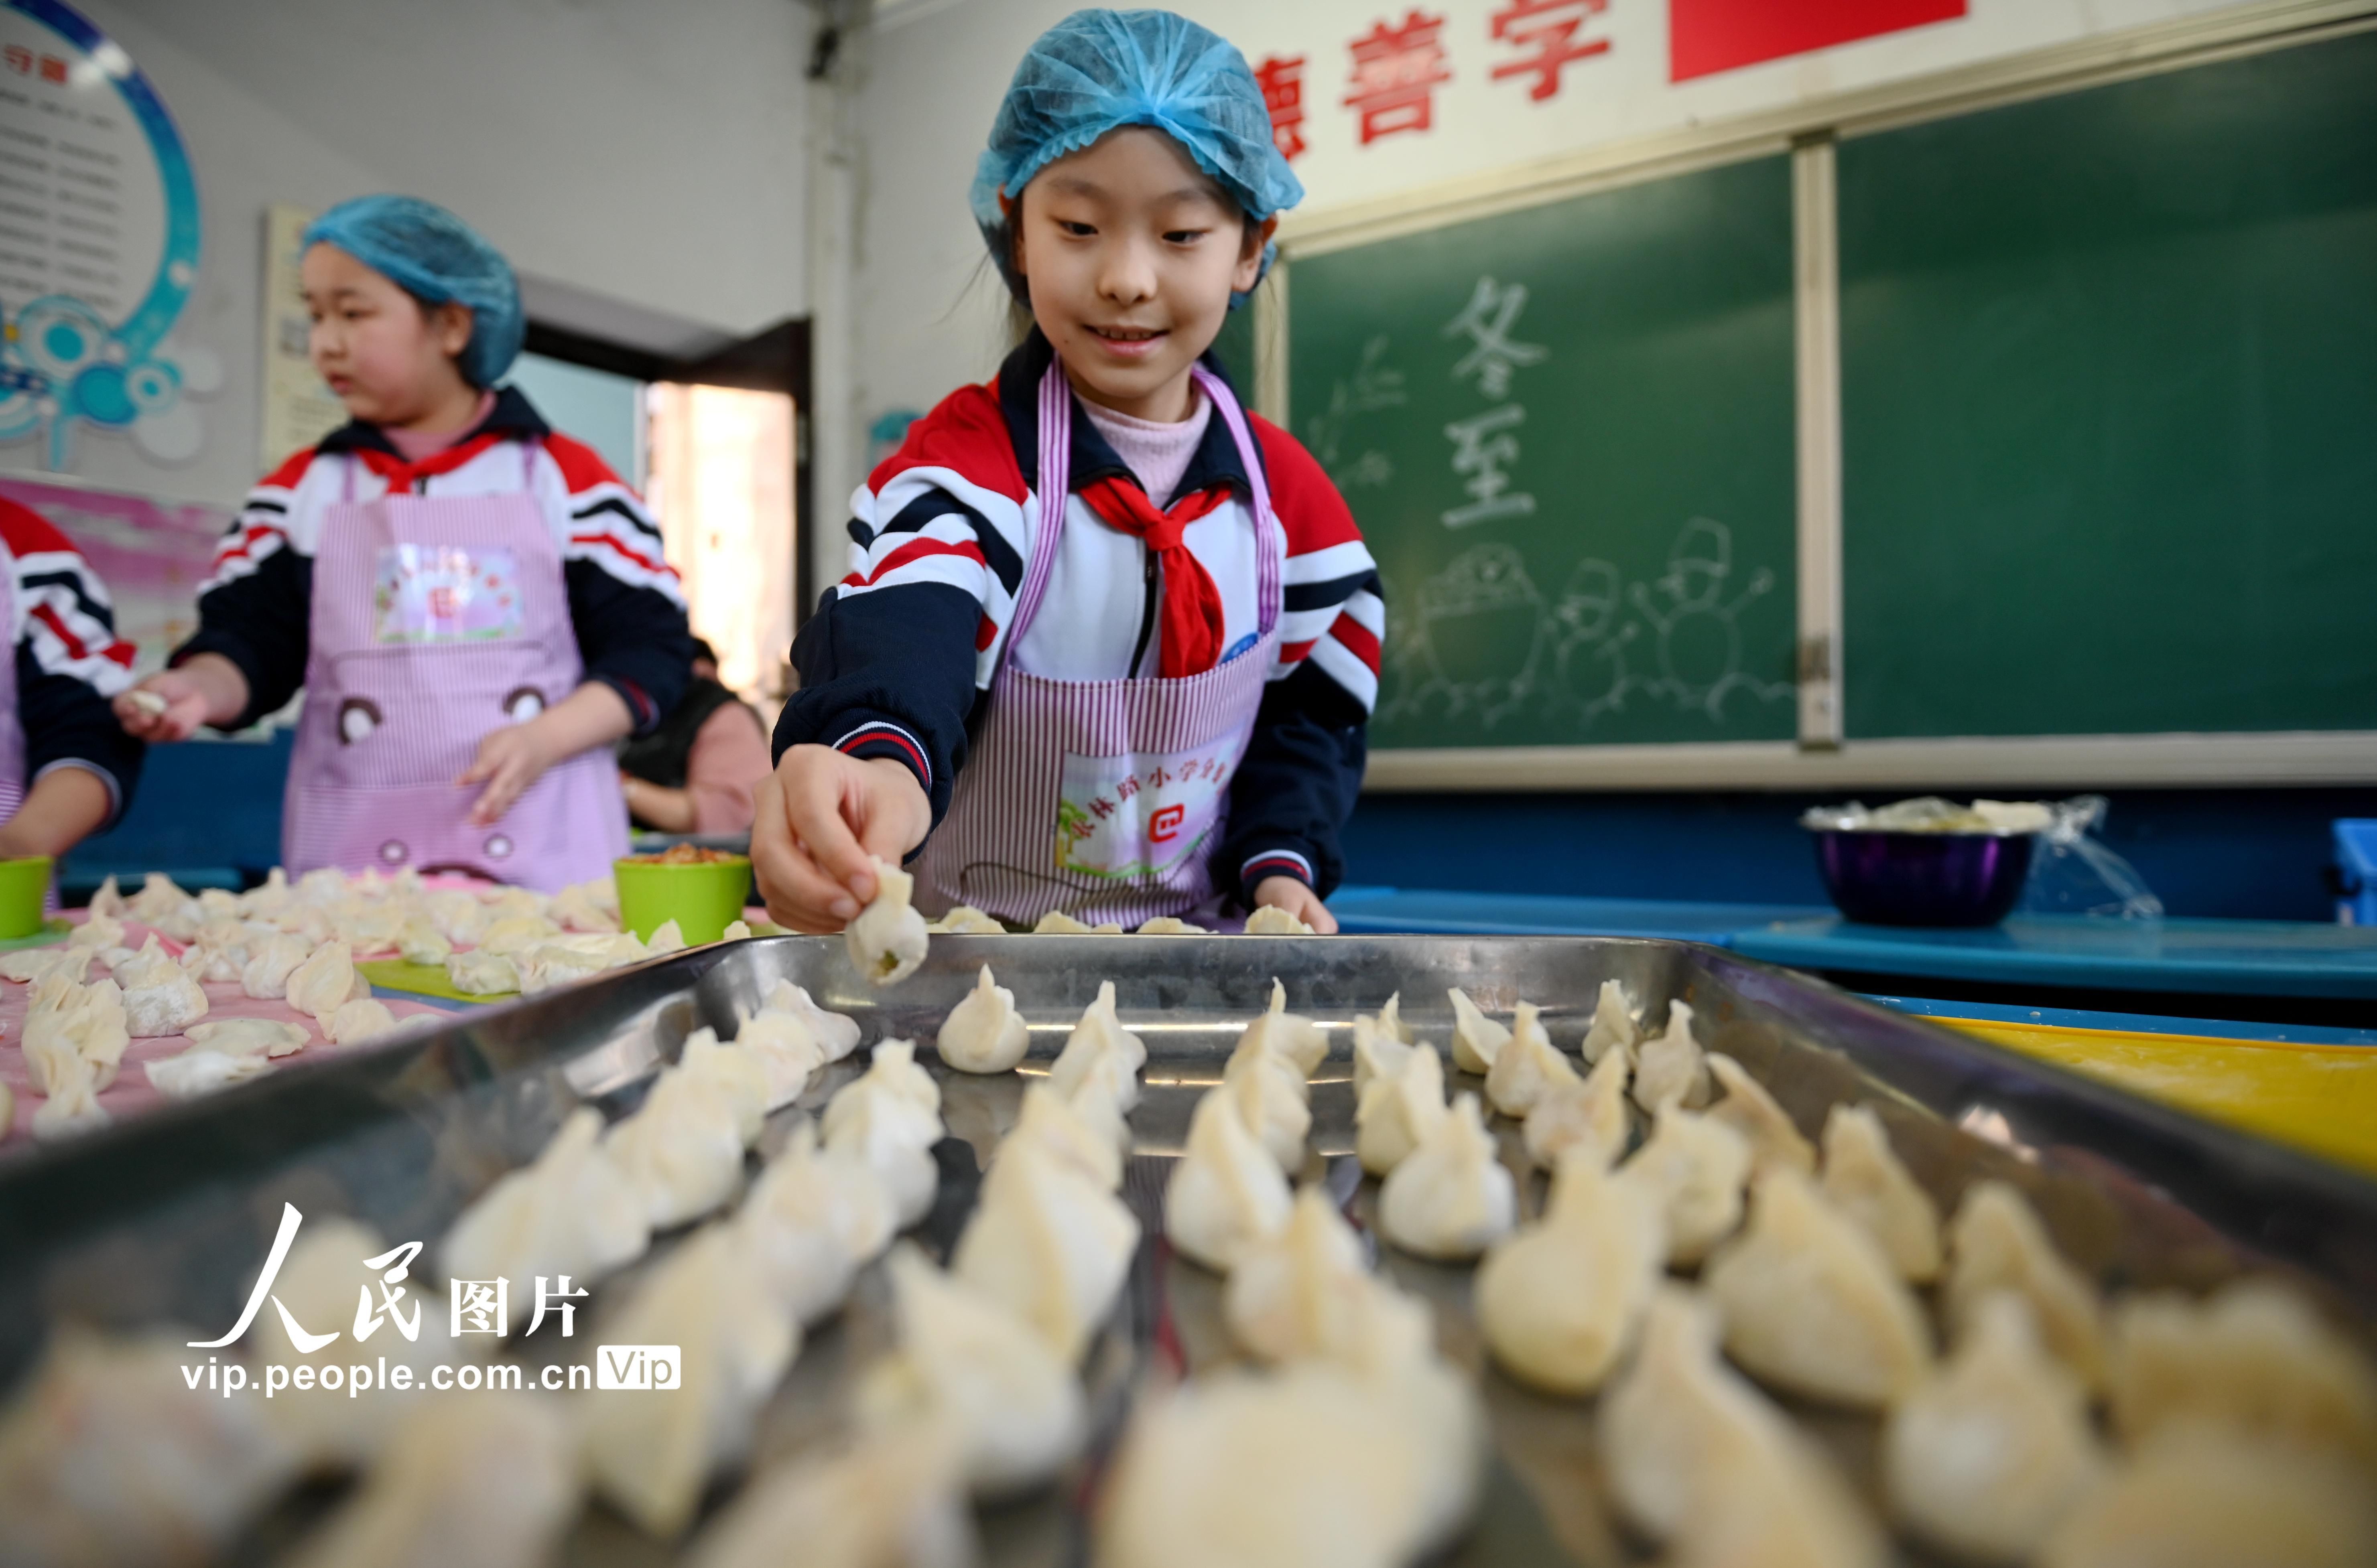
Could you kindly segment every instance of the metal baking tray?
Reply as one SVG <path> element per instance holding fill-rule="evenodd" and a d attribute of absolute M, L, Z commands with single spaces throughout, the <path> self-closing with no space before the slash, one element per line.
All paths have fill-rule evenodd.
<path fill-rule="evenodd" d="M 1691 1004 L 1703 1043 L 1738 1058 L 1812 1136 L 1834 1102 L 1873 1103 L 1905 1161 L 1947 1211 L 1968 1182 L 1996 1175 L 2028 1192 L 2063 1251 L 2106 1288 L 2205 1287 L 2245 1268 L 2286 1271 L 2365 1334 L 2377 1329 L 2377 1182 L 1857 1000 L 1821 982 L 1698 944 L 1596 938 L 937 936 L 922 971 L 883 993 L 858 980 L 837 938 L 784 937 L 704 948 L 252 1083 L 47 1150 L 0 1150 L 0 1389 L 15 1384 L 61 1316 L 122 1328 L 168 1322 L 215 1330 L 237 1317 L 284 1204 L 369 1220 L 392 1241 L 437 1241 L 472 1196 L 535 1153 L 577 1102 L 624 1115 L 695 1027 L 732 1027 L 781 978 L 859 1019 L 864 1039 L 929 1039 L 985 961 L 1014 992 L 1033 1035 L 1021 1072 L 985 1079 L 938 1073 L 951 1139 L 939 1147 L 943 1189 L 919 1239 L 944 1256 L 970 1213 L 981 1164 L 1102 980 L 1115 982 L 1122 1018 L 1150 1048 L 1125 1194 L 1148 1232 L 1121 1307 L 1083 1369 L 1109 1440 L 1157 1343 L 1193 1371 L 1231 1359 L 1215 1279 L 1161 1246 L 1163 1187 L 1195 1103 L 1279 977 L 1295 1009 L 1330 1028 L 1333 1051 L 1316 1075 L 1306 1181 L 1325 1182 L 1366 1225 L 1376 1191 L 1354 1164 L 1349 1022 L 1400 992 L 1405 1021 L 1439 1046 L 1451 1035 L 1447 986 L 1461 985 L 1488 1012 L 1536 1002 L 1555 1042 L 1573 1051 L 1603 979 L 1623 980 L 1658 1019 L 1672 999 Z M 1468 1312 L 1469 1274 L 1379 1249 L 1380 1267 L 1437 1308 L 1441 1348 L 1479 1378 L 1497 1446 L 1475 1529 L 1446 1560 L 1464 1563 L 1619 1563 L 1642 1556 L 1603 1510 L 1587 1406 L 1535 1397 L 1491 1370 Z M 761 1420 L 753 1461 L 762 1466 L 834 1435 L 854 1372 L 891 1340 L 880 1269 L 868 1270 L 842 1316 L 816 1331 Z M 1085 1561 L 1075 1485 L 981 1515 L 989 1562 L 1001 1565 Z M 594 1505 L 564 1548 L 567 1562 L 664 1563 L 675 1553 Z M 261 1522 L 237 1559 L 266 1562 L 335 1500 L 317 1488 Z M 1869 1487 L 1874 1423 L 1801 1408 L 1798 1412 Z M 864 1066 L 862 1051 L 771 1119 L 763 1152 Z M 649 1259 L 596 1292 L 592 1328 L 571 1343 L 584 1354 Z M 1510 1162 L 1524 1170 L 1515 1127 L 1498 1122 Z M 1541 1205 L 1540 1180 L 1521 1183 L 1523 1217 Z"/>

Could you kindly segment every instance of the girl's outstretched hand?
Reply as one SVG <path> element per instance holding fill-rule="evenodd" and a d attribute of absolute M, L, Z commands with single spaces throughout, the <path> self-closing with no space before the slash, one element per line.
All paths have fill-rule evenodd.
<path fill-rule="evenodd" d="M 1302 921 L 1318 934 L 1336 934 L 1338 924 L 1317 892 L 1298 879 L 1286 876 L 1272 876 L 1260 882 L 1253 891 L 1254 906 L 1278 908 Z"/>
<path fill-rule="evenodd" d="M 912 771 L 894 760 L 854 758 L 820 744 L 792 746 L 757 794 L 751 853 L 758 888 L 771 920 L 787 928 L 810 932 L 839 932 L 876 895 L 873 857 L 896 864 L 923 841 L 931 825 L 931 803 Z"/>
<path fill-rule="evenodd" d="M 217 654 L 200 654 L 178 668 L 160 671 L 113 698 L 112 709 L 127 734 L 153 744 L 187 740 L 202 724 L 229 722 L 245 709 L 249 695 L 245 676 L 227 659 Z"/>

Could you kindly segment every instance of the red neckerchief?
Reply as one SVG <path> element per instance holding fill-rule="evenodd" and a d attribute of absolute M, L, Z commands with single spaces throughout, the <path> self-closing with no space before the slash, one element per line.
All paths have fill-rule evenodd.
<path fill-rule="evenodd" d="M 1164 596 L 1160 614 L 1159 676 L 1175 679 L 1201 673 L 1215 667 L 1223 650 L 1224 613 L 1218 590 L 1207 570 L 1182 541 L 1186 526 L 1212 513 L 1231 497 L 1225 486 L 1203 490 L 1180 501 L 1168 512 L 1158 510 L 1135 481 L 1111 476 L 1086 485 L 1079 493 L 1109 527 L 1141 539 L 1163 572 Z"/>
<path fill-rule="evenodd" d="M 417 463 L 408 463 L 395 454 L 371 447 L 355 447 L 350 454 L 361 460 L 369 470 L 387 481 L 390 493 L 412 490 L 418 481 L 452 472 L 500 443 L 515 437 L 505 434 L 488 432 L 425 457 Z"/>

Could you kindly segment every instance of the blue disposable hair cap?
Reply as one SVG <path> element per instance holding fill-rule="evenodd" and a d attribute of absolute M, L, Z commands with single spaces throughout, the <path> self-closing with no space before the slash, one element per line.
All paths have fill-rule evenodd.
<path fill-rule="evenodd" d="M 1166 133 L 1258 222 L 1300 202 L 1304 188 L 1278 148 L 1262 93 L 1239 50 L 1206 28 L 1169 11 L 1090 9 L 1075 12 L 1040 36 L 1021 61 L 998 112 L 970 192 L 971 209 L 1009 286 L 1022 297 L 1007 246 L 1009 206 L 1044 167 L 1122 126 L 1147 125 Z M 1267 271 L 1276 249 L 1267 245 L 1262 263 Z"/>
<path fill-rule="evenodd" d="M 504 255 L 460 218 L 425 199 L 398 195 L 373 195 L 344 201 L 316 219 L 304 232 L 305 245 L 326 243 L 348 253 L 428 304 L 456 302 L 472 312 L 472 331 L 457 363 L 472 386 L 491 388 L 510 366 L 523 346 L 526 324 L 516 277 Z"/>

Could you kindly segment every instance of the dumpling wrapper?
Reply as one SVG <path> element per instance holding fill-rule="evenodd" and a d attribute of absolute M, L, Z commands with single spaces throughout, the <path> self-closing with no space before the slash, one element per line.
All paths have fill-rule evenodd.
<path fill-rule="evenodd" d="M 1938 1277 L 1942 1253 L 1939 1208 L 1897 1158 L 1877 1113 L 1869 1107 L 1835 1104 L 1828 1114 L 1823 1138 L 1822 1185 L 1827 1197 L 1870 1233 L 1909 1283 L 1925 1284 Z"/>
<path fill-rule="evenodd" d="M 1666 1247 L 1662 1213 L 1654 1197 L 1634 1183 L 1619 1182 L 1607 1171 L 1596 1147 L 1574 1147 L 1560 1159 L 1543 1219 L 1494 1244 L 1477 1268 L 1474 1297 L 1479 1329 L 1497 1361 L 1522 1382 L 1554 1394 L 1578 1397 L 1595 1391 L 1630 1345 L 1640 1319 L 1662 1277 Z"/>
<path fill-rule="evenodd" d="M 1707 1069 L 1726 1095 L 1709 1109 L 1707 1115 L 1740 1132 L 1751 1148 L 1753 1175 L 1777 1169 L 1789 1169 L 1807 1176 L 1815 1174 L 1816 1150 L 1767 1090 L 1731 1056 L 1712 1052 L 1705 1055 Z"/>
<path fill-rule="evenodd" d="M 396 1423 L 386 1454 L 326 1523 L 285 1558 L 290 1568 L 479 1568 L 542 1562 L 554 1553 L 579 1508 L 580 1489 L 575 1429 L 558 1400 L 484 1391 L 447 1393 L 413 1403 Z M 376 1389 L 359 1404 L 387 1397 Z"/>
<path fill-rule="evenodd" d="M 959 1468 L 976 1497 L 997 1499 L 1045 1485 L 1078 1453 L 1087 1434 L 1087 1413 L 1079 1383 L 1069 1366 L 1030 1324 L 997 1301 L 934 1266 L 913 1245 L 902 1244 L 888 1260 L 900 1348 L 869 1369 L 858 1394 L 862 1427 L 905 1426 L 928 1410 L 951 1422 L 958 1436 Z"/>
<path fill-rule="evenodd" d="M 245 1054 L 277 1058 L 288 1055 L 305 1048 L 311 1038 L 302 1026 L 283 1021 L 255 1018 L 231 1018 L 197 1024 L 187 1030 L 187 1037 L 199 1047 L 230 1054 Z"/>
<path fill-rule="evenodd" d="M 690 1521 L 710 1476 L 741 1458 L 748 1450 L 758 1412 L 801 1345 L 800 1326 L 790 1315 L 772 1310 L 757 1264 L 734 1226 L 711 1225 L 687 1240 L 647 1277 L 604 1331 L 615 1344 L 678 1346 L 681 1381 L 677 1389 L 654 1399 L 591 1399 L 580 1405 L 577 1444 L 594 1488 L 649 1535 L 664 1539 L 678 1535 Z"/>
<path fill-rule="evenodd" d="M 1247 919 L 1244 928 L 1246 935 L 1316 935 L 1314 928 L 1288 911 L 1273 906 L 1263 906 L 1253 910 Z"/>
<path fill-rule="evenodd" d="M 1463 1093 L 1455 1099 L 1448 1114 L 1385 1179 L 1379 1197 L 1379 1228 L 1383 1237 L 1406 1252 L 1444 1262 L 1474 1258 L 1513 1228 L 1516 1215 L 1516 1189 L 1511 1173 L 1499 1163 L 1493 1139 L 1486 1131 L 1476 1096 Z"/>
<path fill-rule="evenodd" d="M 913 908 L 914 876 L 877 858 L 874 861 L 877 887 L 876 897 L 847 927 L 845 940 L 852 965 L 870 985 L 880 987 L 900 983 L 914 972 L 926 956 L 929 939 L 923 915 Z"/>
<path fill-rule="evenodd" d="M 1595 1012 L 1581 1047 L 1581 1054 L 1586 1063 L 1598 1063 L 1608 1050 L 1619 1046 L 1632 1051 L 1642 1041 L 1638 1010 L 1630 995 L 1618 980 L 1605 980 L 1599 987 Z"/>
<path fill-rule="evenodd" d="M 735 1218 L 772 1301 L 806 1327 L 824 1318 L 843 1304 L 857 1269 L 881 1253 L 895 1235 L 899 1218 L 890 1194 L 869 1165 L 819 1147 L 814 1123 L 802 1120 L 780 1153 L 762 1172 Z"/>
<path fill-rule="evenodd" d="M 1009 1140 L 1002 1145 L 982 1184 L 981 1200 L 952 1253 L 951 1274 L 1029 1323 L 1062 1360 L 1071 1364 L 1115 1307 L 1138 1243 L 1140 1224 L 1111 1192 L 1034 1141 Z"/>
<path fill-rule="evenodd" d="M 1910 1532 L 1961 1559 L 2017 1564 L 2032 1561 L 2055 1527 L 2100 1480 L 2107 1462 L 2089 1422 L 2087 1394 L 2068 1370 L 2039 1348 L 2026 1301 L 2010 1292 L 1999 1292 L 1979 1304 L 1971 1330 L 1953 1354 L 1890 1413 L 1882 1436 L 1882 1471 L 1892 1513 Z"/>
<path fill-rule="evenodd" d="M 1210 1089 L 1194 1107 L 1183 1155 L 1169 1176 L 1165 1198 L 1165 1232 L 1175 1248 L 1188 1258 L 1219 1273 L 1229 1274 L 1243 1249 L 1277 1232 L 1286 1224 L 1293 1201 L 1285 1176 L 1240 1116 L 1236 1097 Z"/>
<path fill-rule="evenodd" d="M 1456 1015 L 1452 1039 L 1454 1064 L 1462 1071 L 1483 1076 L 1490 1071 L 1493 1062 L 1511 1038 L 1511 1029 L 1487 1016 L 1463 990 L 1454 987 L 1446 992 Z"/>
<path fill-rule="evenodd" d="M 1625 1050 L 1606 1052 L 1581 1082 L 1558 1084 L 1533 1110 L 1523 1124 L 1523 1143 L 1531 1161 L 1541 1169 L 1555 1170 L 1567 1151 L 1590 1146 L 1605 1169 L 1615 1164 L 1625 1152 L 1630 1133 L 1626 1103 L 1631 1064 Z"/>
<path fill-rule="evenodd" d="M 1941 1295 L 1951 1340 L 1960 1338 L 1978 1301 L 1996 1289 L 2013 1289 L 2029 1299 L 2043 1342 L 2093 1390 L 2103 1386 L 2105 1369 L 2101 1307 L 2093 1286 L 2056 1251 L 2037 1212 L 2018 1191 L 2001 1181 L 1981 1181 L 1967 1188 L 1947 1231 L 1949 1259 Z"/>
<path fill-rule="evenodd" d="M 943 1061 L 954 1070 L 988 1075 L 1012 1070 L 1026 1054 L 1030 1031 L 1015 1007 L 1012 991 L 996 985 L 988 964 L 982 966 L 977 985 L 947 1014 L 937 1037 L 936 1046 Z"/>
<path fill-rule="evenodd" d="M 1308 1079 L 1328 1055 L 1328 1035 L 1309 1017 L 1287 1013 L 1284 985 L 1275 977 L 1268 1010 L 1257 1017 L 1242 1034 L 1238 1051 L 1256 1047 L 1289 1061 L 1301 1077 Z"/>
<path fill-rule="evenodd" d="M 1414 1048 L 1406 1054 L 1399 1069 L 1374 1075 L 1359 1095 L 1356 1111 L 1356 1155 L 1365 1171 L 1383 1178 L 1409 1157 L 1449 1111 L 1445 1097 L 1442 1061 L 1432 1048 Z"/>
<path fill-rule="evenodd" d="M 2359 1568 L 2377 1561 L 2377 1494 L 2364 1471 L 2323 1454 L 2264 1443 L 2249 1433 L 2216 1423 L 2185 1422 L 2167 1431 L 2082 1502 L 2059 1526 L 2035 1560 L 2041 1568 Z"/>
<path fill-rule="evenodd" d="M 1690 1028 L 1693 1009 L 1678 1000 L 1670 1004 L 1667 1024 L 1661 1035 L 1644 1039 L 1638 1048 L 1632 1091 L 1639 1106 L 1654 1113 L 1666 1099 L 1675 1099 L 1689 1111 L 1706 1107 L 1711 1095 L 1710 1077 L 1703 1052 Z"/>
<path fill-rule="evenodd" d="M 1855 1408 L 1881 1409 L 1909 1395 L 1931 1369 L 1931 1338 L 1922 1310 L 1870 1235 L 1828 1204 L 1810 1179 L 1786 1168 L 1768 1172 L 1755 1183 L 1748 1226 L 1709 1260 L 1702 1281 L 1724 1318 L 1726 1352 L 1762 1382 L 1805 1396 Z"/>
<path fill-rule="evenodd" d="M 532 1280 L 537 1275 L 570 1277 L 575 1287 L 589 1288 L 645 1253 L 650 1234 L 650 1204 L 631 1175 L 615 1161 L 604 1140 L 603 1115 L 589 1106 L 573 1111 L 532 1164 L 500 1177 L 458 1218 L 436 1252 L 441 1270 L 448 1278 Z M 522 1293 L 512 1293 L 508 1303 L 516 1324 L 533 1303 Z"/>
<path fill-rule="evenodd" d="M 1573 1067 L 1549 1040 L 1534 1004 L 1522 1001 L 1517 1006 L 1511 1039 L 1497 1054 L 1486 1080 L 1487 1096 L 1497 1111 L 1515 1119 L 1523 1119 L 1543 1099 L 1581 1082 Z"/>

